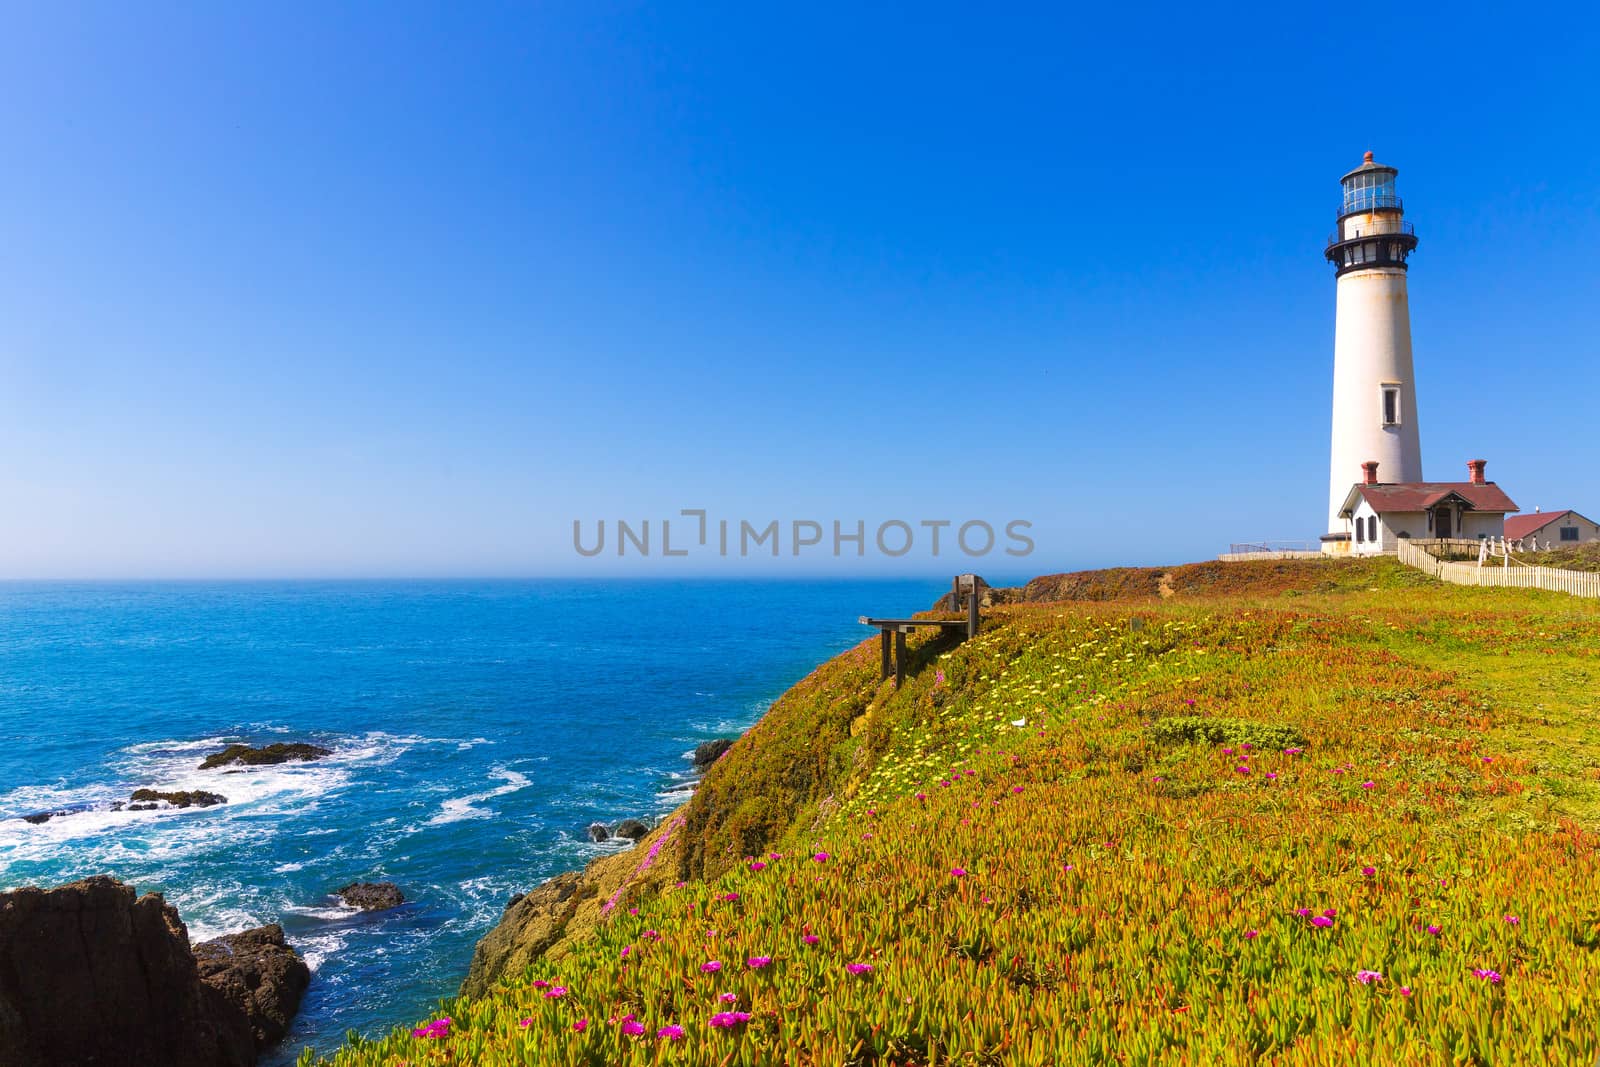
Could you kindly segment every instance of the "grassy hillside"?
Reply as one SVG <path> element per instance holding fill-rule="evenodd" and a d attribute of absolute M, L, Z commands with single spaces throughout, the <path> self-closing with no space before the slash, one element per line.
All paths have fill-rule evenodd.
<path fill-rule="evenodd" d="M 340 1053 L 337 1064 L 1055 1064 L 1592 1063 L 1600 1053 L 1600 860 L 1593 835 L 1600 821 L 1600 603 L 1546 593 L 1439 586 L 1382 561 L 1218 565 L 1036 581 L 1034 595 L 1086 598 L 998 607 L 974 642 L 918 646 L 922 662 L 901 691 L 879 683 L 873 642 L 835 659 L 796 686 L 713 770 L 694 800 L 636 850 L 588 873 L 538 929 L 538 951 L 520 949 L 514 923 L 474 994 L 442 1005 L 437 1016 Z"/>

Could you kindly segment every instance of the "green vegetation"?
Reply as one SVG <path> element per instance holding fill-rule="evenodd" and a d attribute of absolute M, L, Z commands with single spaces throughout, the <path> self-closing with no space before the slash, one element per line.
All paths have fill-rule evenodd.
<path fill-rule="evenodd" d="M 636 853 L 600 870 L 583 910 L 542 958 L 504 973 L 485 993 L 442 1004 L 437 1017 L 339 1053 L 340 1067 L 410 1064 L 1056 1064 L 1593 1063 L 1600 1051 L 1595 992 L 1600 986 L 1600 740 L 1593 726 L 1600 701 L 1600 603 L 1549 593 L 1436 585 L 1388 560 L 1215 565 L 1057 582 L 1051 588 L 1107 589 L 1105 598 L 1002 606 L 971 643 L 917 645 L 921 663 L 902 690 L 878 682 L 875 641 L 834 659 L 796 686 L 712 771 L 695 799 Z"/>

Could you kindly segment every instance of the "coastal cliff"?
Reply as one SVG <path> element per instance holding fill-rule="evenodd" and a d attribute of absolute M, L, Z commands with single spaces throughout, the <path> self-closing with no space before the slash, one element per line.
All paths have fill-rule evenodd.
<path fill-rule="evenodd" d="M 48 890 L 26 888 L 0 894 L 0 1063 L 10 1067 L 55 1067 L 82 1064 L 161 1064 L 165 1067 L 250 1067 L 259 1051 L 281 1039 L 309 981 L 309 971 L 275 925 L 192 946 L 178 913 L 156 893 L 136 897 L 133 888 L 108 877 L 94 877 Z"/>
<path fill-rule="evenodd" d="M 693 797 L 634 848 L 553 880 L 516 900 L 481 945 L 463 994 L 415 1025 L 351 1045 L 332 1058 L 339 1067 L 390 1067 L 434 1058 L 475 1065 L 868 1064 L 1319 1063 L 1378 1048 L 1389 1062 L 1512 1064 L 1592 1061 L 1600 1049 L 1586 992 L 1600 985 L 1600 778 L 1600 741 L 1592 731 L 1600 604 L 1534 592 L 1443 587 L 1388 560 L 1315 560 L 1057 575 L 993 598 L 979 636 L 958 644 L 917 636 L 904 686 L 880 681 L 875 641 L 840 654 L 798 683 L 710 769 Z"/>

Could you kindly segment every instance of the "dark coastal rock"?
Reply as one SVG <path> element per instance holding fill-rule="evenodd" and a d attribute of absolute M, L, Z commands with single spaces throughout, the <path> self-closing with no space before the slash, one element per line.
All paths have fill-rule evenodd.
<path fill-rule="evenodd" d="M 204 807 L 227 803 L 227 797 L 216 793 L 200 790 L 180 791 L 170 792 L 141 788 L 132 793 L 127 810 L 150 810 L 156 808 L 162 801 L 175 808 Z"/>
<path fill-rule="evenodd" d="M 282 927 L 274 924 L 195 944 L 193 951 L 200 979 L 234 1005 L 248 1021 L 257 1051 L 276 1044 L 284 1038 L 310 981 L 310 969 L 300 955 L 286 943 Z"/>
<path fill-rule="evenodd" d="M 696 769 L 703 770 L 711 765 L 727 751 L 734 743 L 734 739 L 720 738 L 696 746 L 692 759 Z"/>
<path fill-rule="evenodd" d="M 60 808 L 32 813 L 19 817 L 24 821 L 35 825 L 42 824 L 54 818 L 73 814 L 82 809 L 72 808 Z"/>
<path fill-rule="evenodd" d="M 480 940 L 475 948 L 469 973 L 462 986 L 462 994 L 473 995 L 486 991 L 502 976 L 530 965 L 562 937 L 582 898 L 583 876 L 578 872 L 567 872 L 551 879 L 513 900 L 496 926 Z"/>
<path fill-rule="evenodd" d="M 646 836 L 649 832 L 649 827 L 637 819 L 626 819 L 617 824 L 615 831 L 615 836 L 629 839 L 636 842 Z"/>
<path fill-rule="evenodd" d="M 347 885 L 335 891 L 342 901 L 348 905 L 365 911 L 384 910 L 396 907 L 405 902 L 403 892 L 391 882 L 361 882 Z"/>
<path fill-rule="evenodd" d="M 603 823 L 596 822 L 589 825 L 587 832 L 591 841 L 596 843 L 608 840 L 611 836 L 610 831 Z"/>
<path fill-rule="evenodd" d="M 24 888 L 0 895 L 0 1062 L 9 1067 L 59 1067 L 63 1065 L 161 1064 L 167 1067 L 249 1067 L 256 1059 L 255 1041 L 246 1015 L 201 979 L 179 914 L 155 893 L 136 898 L 133 888 L 108 877 L 95 877 L 52 889 Z"/>
<path fill-rule="evenodd" d="M 320 746 L 304 743 L 280 743 L 257 747 L 243 744 L 231 744 L 220 752 L 207 756 L 198 767 L 203 770 L 234 764 L 249 766 L 279 764 L 293 760 L 309 761 L 332 755 L 332 750 Z"/>

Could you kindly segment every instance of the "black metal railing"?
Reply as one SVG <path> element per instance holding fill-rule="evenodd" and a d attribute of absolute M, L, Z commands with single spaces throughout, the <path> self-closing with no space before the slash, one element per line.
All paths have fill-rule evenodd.
<path fill-rule="evenodd" d="M 1391 194 L 1380 194 L 1373 192 L 1358 190 L 1346 194 L 1341 201 L 1339 212 L 1341 216 L 1379 210 L 1403 210 L 1403 201 L 1400 196 Z"/>
<path fill-rule="evenodd" d="M 1396 227 L 1388 229 L 1375 230 L 1368 232 L 1353 233 L 1348 237 L 1341 237 L 1341 231 L 1342 227 L 1330 233 L 1327 242 L 1328 248 L 1346 241 L 1352 241 L 1374 239 L 1380 239 L 1387 236 L 1401 235 L 1415 237 L 1414 224 L 1408 220 L 1400 220 Z"/>

